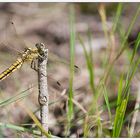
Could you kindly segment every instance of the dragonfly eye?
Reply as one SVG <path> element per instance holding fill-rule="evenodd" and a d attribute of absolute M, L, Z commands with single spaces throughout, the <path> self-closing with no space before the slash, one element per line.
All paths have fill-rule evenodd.
<path fill-rule="evenodd" d="M 41 46 L 46 46 L 42 43 L 40 43 Z"/>
<path fill-rule="evenodd" d="M 38 49 L 41 48 L 45 48 L 45 45 L 42 43 L 36 43 L 36 45 L 35 45 Z"/>

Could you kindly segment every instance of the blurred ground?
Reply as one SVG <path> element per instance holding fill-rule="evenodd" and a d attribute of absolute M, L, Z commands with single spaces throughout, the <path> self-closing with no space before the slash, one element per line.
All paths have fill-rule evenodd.
<path fill-rule="evenodd" d="M 37 42 L 43 42 L 49 48 L 49 62 L 48 73 L 53 79 L 49 79 L 49 86 L 50 102 L 56 102 L 50 106 L 50 122 L 49 126 L 53 135 L 64 137 L 64 133 L 66 121 L 66 109 L 67 99 L 61 96 L 63 89 L 68 88 L 69 72 L 69 66 L 61 63 L 56 63 L 56 56 L 61 61 L 65 60 L 69 62 L 69 33 L 70 29 L 69 24 L 69 3 L 64 3 L 0 3 L 0 15 L 1 19 L 0 26 L 0 40 L 1 44 L 0 51 L 0 73 L 6 68 L 16 59 L 15 50 L 22 50 L 24 47 L 19 38 L 15 36 L 15 31 L 10 29 L 9 24 L 10 19 L 14 22 L 17 32 L 30 48 Z M 104 71 L 102 64 L 104 59 L 107 45 L 107 41 L 104 34 L 101 21 L 98 10 L 100 4 L 96 3 L 91 4 L 75 4 L 75 15 L 76 19 L 75 23 L 76 33 L 79 33 L 83 38 L 85 45 L 88 49 L 88 43 L 87 33 L 89 29 L 92 34 L 92 40 L 91 40 L 93 52 L 93 56 L 95 68 L 95 83 L 98 83 L 99 79 Z M 30 64 L 25 64 L 22 68 L 14 73 L 6 79 L 0 82 L 1 95 L 0 93 L 0 101 L 11 97 L 32 86 L 37 84 L 37 73 L 30 68 Z M 75 93 L 74 99 L 77 101 L 87 110 L 91 101 L 92 94 L 89 87 L 89 82 L 88 73 L 82 47 L 77 38 L 76 37 L 75 54 L 75 64 L 79 66 L 80 72 L 75 72 L 74 85 Z M 0 122 L 10 123 L 19 125 L 24 124 L 33 123 L 28 117 L 25 111 L 24 112 L 20 106 L 18 101 L 0 109 Z M 112 73 L 117 74 L 112 81 L 109 81 L 110 93 L 110 99 L 114 99 L 116 95 L 117 91 L 116 83 L 119 79 L 119 75 L 123 72 L 127 70 L 128 59 L 127 54 L 119 59 Z M 82 118 L 85 114 L 84 110 L 82 110 L 76 107 L 73 123 L 76 124 L 73 126 L 69 135 L 71 137 L 83 137 L 83 132 L 82 125 L 83 121 Z M 25 106 L 29 107 L 32 111 L 36 111 L 39 107 L 37 97 L 38 92 L 37 87 L 33 87 L 32 90 L 28 90 L 29 94 L 25 99 L 21 101 Z M 137 4 L 129 4 L 125 3 L 121 23 L 124 30 L 127 30 L 130 21 L 134 14 Z M 117 7 L 117 3 L 111 4 L 105 4 L 107 11 L 107 30 L 109 31 L 112 26 L 115 13 Z M 9 129 L 1 129 L 1 137 L 19 137 L 16 131 Z M 139 26 L 140 16 L 133 29 L 132 33 L 140 29 Z M 32 137 L 31 135 L 18 132 L 21 137 Z M 119 46 L 119 36 L 115 39 L 116 45 L 116 50 Z M 62 87 L 60 88 L 56 83 L 57 79 L 61 83 Z M 107 120 L 107 114 L 103 113 L 103 120 Z M 99 104 L 103 104 L 103 99 L 100 99 Z M 124 130 L 124 137 L 126 132 Z M 38 112 L 35 114 L 38 116 Z M 92 135 L 88 137 L 94 136 Z"/>

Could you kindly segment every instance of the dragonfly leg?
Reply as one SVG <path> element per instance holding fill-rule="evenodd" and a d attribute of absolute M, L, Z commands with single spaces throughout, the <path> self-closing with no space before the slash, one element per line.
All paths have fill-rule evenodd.
<path fill-rule="evenodd" d="M 33 59 L 31 62 L 31 68 L 37 72 L 38 72 L 38 70 L 36 60 L 38 59 Z M 53 79 L 50 75 L 45 76 L 46 75 L 42 75 L 44 76 L 49 78 L 50 79 L 54 80 L 58 86 L 62 88 L 62 87 L 61 83 L 57 80 Z"/>
<path fill-rule="evenodd" d="M 31 68 L 36 71 L 38 71 L 37 64 L 36 63 L 36 59 L 33 59 L 31 62 Z"/>
<path fill-rule="evenodd" d="M 39 54 L 37 55 L 41 58 L 42 58 L 44 57 Z"/>
<path fill-rule="evenodd" d="M 31 68 L 37 72 L 38 72 L 38 67 L 36 61 L 38 59 L 33 59 L 31 62 Z M 43 75 L 46 77 L 48 76 Z"/>
<path fill-rule="evenodd" d="M 38 61 L 37 57 L 35 60 L 34 58 L 31 62 L 31 68 L 37 72 L 38 72 L 37 59 Z M 56 81 L 56 84 L 60 87 L 62 88 L 62 86 L 59 81 L 53 79 L 53 78 L 48 75 L 47 76 L 43 74 L 43 76 L 47 77 L 54 80 L 55 81 Z M 42 56 L 41 55 L 41 57 L 42 57 Z"/>
<path fill-rule="evenodd" d="M 37 72 L 38 72 L 38 69 L 36 61 L 38 59 L 33 59 L 31 62 L 31 68 Z M 42 75 L 46 77 L 48 77 L 44 75 L 44 74 Z"/>

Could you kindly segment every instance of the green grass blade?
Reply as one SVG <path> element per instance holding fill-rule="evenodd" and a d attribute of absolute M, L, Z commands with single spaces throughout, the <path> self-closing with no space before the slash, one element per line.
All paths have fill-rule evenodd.
<path fill-rule="evenodd" d="M 74 53 L 75 47 L 75 32 L 74 21 L 75 23 L 74 19 L 75 21 L 74 17 L 75 19 L 74 14 L 74 8 L 72 4 L 70 7 L 70 73 L 69 88 L 69 94 L 68 109 L 68 120 L 70 121 L 72 119 L 73 115 L 73 101 L 72 103 L 73 95 L 73 85 L 74 69 L 74 57 L 75 51 Z"/>
<path fill-rule="evenodd" d="M 131 64 L 134 58 L 134 56 L 135 56 L 139 46 L 140 42 L 140 33 L 139 33 L 137 38 L 136 41 L 133 53 L 131 59 L 130 64 Z"/>
<path fill-rule="evenodd" d="M 140 13 L 140 5 L 139 5 L 134 16 L 133 17 L 130 24 L 129 25 L 127 32 L 124 34 L 123 40 L 121 44 L 121 49 L 120 50 L 115 57 L 112 62 L 108 67 L 105 73 L 105 74 L 104 78 L 103 78 L 105 82 L 107 81 L 109 74 L 112 69 L 114 65 L 114 64 L 117 60 L 123 53 L 127 47 L 126 43 L 129 35 L 136 20 Z"/>
<path fill-rule="evenodd" d="M 82 39 L 81 38 L 79 34 L 78 37 L 78 38 L 83 49 L 85 57 L 88 70 L 90 83 L 90 87 L 93 94 L 93 101 L 91 107 L 90 106 L 89 111 L 92 115 L 93 112 L 97 114 L 97 129 L 98 129 L 97 133 L 98 137 L 101 137 L 102 135 L 102 124 L 100 114 L 98 108 L 97 98 L 96 95 L 98 95 L 98 91 L 95 89 L 94 78 L 94 70 L 91 58 L 90 53 L 88 55 L 88 53 Z M 86 131 L 85 134 L 86 136 Z M 87 125 L 86 127 L 88 127 Z"/>
<path fill-rule="evenodd" d="M 13 124 L 7 123 L 0 123 L 0 126 L 2 129 L 7 128 L 11 129 L 22 132 L 27 132 L 31 133 L 35 135 L 41 136 L 41 132 L 36 130 L 25 128 L 26 127 L 18 126 Z"/>
<path fill-rule="evenodd" d="M 115 118 L 114 125 L 113 133 L 113 137 L 119 137 L 122 129 L 124 120 L 124 116 L 126 109 L 127 104 L 128 102 L 130 90 L 130 84 L 138 67 L 140 63 L 140 58 L 138 58 L 135 62 L 134 59 L 134 54 L 136 54 L 136 52 L 135 52 L 140 43 L 139 39 L 139 35 L 136 42 L 136 47 L 134 48 L 137 48 L 133 50 L 133 53 L 131 61 L 127 75 L 126 80 L 124 87 L 123 89 L 122 85 L 123 87 L 122 81 L 122 77 L 119 84 L 118 97 L 117 102 L 117 106 Z"/>
<path fill-rule="evenodd" d="M 103 90 L 104 92 L 103 93 L 104 97 L 107 107 L 110 120 L 111 122 L 112 118 L 112 117 L 110 105 L 108 97 L 107 89 L 106 88 L 104 84 L 103 86 Z"/>
<path fill-rule="evenodd" d="M 89 67 L 89 75 L 91 76 L 90 83 L 90 84 L 92 88 L 94 94 L 95 92 L 95 82 L 94 69 L 94 64 L 93 55 L 92 42 L 92 34 L 89 29 L 88 27 L 88 35 L 89 49 L 90 51 L 88 55 L 89 62 L 88 62 L 90 66 Z"/>
<path fill-rule="evenodd" d="M 118 25 L 119 20 L 122 12 L 123 4 L 121 3 L 119 3 L 117 9 L 115 19 L 113 23 L 112 32 L 114 33 L 115 32 Z"/>
<path fill-rule="evenodd" d="M 130 33 L 131 33 L 132 27 L 133 27 L 136 20 L 140 13 L 140 6 L 138 6 L 137 10 L 131 21 L 131 23 L 130 23 L 127 31 L 125 35 L 124 36 L 123 41 L 121 45 L 121 49 L 118 54 L 115 58 L 114 61 L 116 61 L 122 53 L 123 53 L 127 46 L 126 45 L 127 40 Z"/>
<path fill-rule="evenodd" d="M 117 103 L 117 107 L 121 102 L 121 100 L 123 88 L 123 77 L 125 76 L 122 75 L 119 82 L 118 91 Z"/>
<path fill-rule="evenodd" d="M 127 100 L 126 99 L 122 101 L 121 105 L 117 108 L 116 113 L 114 124 L 113 135 L 113 137 L 119 137 L 122 127 L 124 116 L 126 109 L 127 104 Z"/>
<path fill-rule="evenodd" d="M 67 136 L 69 132 L 69 130 L 72 125 L 71 126 L 71 121 L 74 115 L 73 110 L 74 110 L 73 107 L 73 101 L 72 103 L 73 97 L 73 83 L 74 73 L 75 67 L 74 63 L 75 47 L 75 29 L 74 25 L 75 21 L 74 10 L 74 5 L 70 5 L 70 12 L 69 16 L 70 32 L 70 66 L 69 68 L 70 72 L 69 87 L 69 93 L 68 108 L 67 114 L 68 124 L 66 129 L 66 133 L 65 135 Z"/>
<path fill-rule="evenodd" d="M 90 79 L 90 86 L 92 90 L 93 95 L 95 93 L 95 89 L 94 78 L 94 72 L 92 63 L 91 58 L 87 51 L 82 39 L 81 38 L 79 34 L 78 37 L 78 38 L 84 51 L 84 53 L 85 57 L 88 70 L 89 74 L 89 79 L 90 77 L 89 81 Z"/>
<path fill-rule="evenodd" d="M 30 94 L 29 92 L 26 92 L 31 88 L 27 89 L 16 95 L 10 98 L 0 102 L 0 107 L 2 107 L 12 103 L 16 101 L 24 98 Z"/>
<path fill-rule="evenodd" d="M 88 34 L 87 32 L 88 37 L 89 49 L 90 50 L 89 55 L 90 59 L 92 63 L 93 64 L 94 64 L 93 58 L 93 54 L 92 43 L 92 34 L 89 28 L 88 29 Z M 93 66 L 94 66 L 95 65 L 93 65 Z"/>

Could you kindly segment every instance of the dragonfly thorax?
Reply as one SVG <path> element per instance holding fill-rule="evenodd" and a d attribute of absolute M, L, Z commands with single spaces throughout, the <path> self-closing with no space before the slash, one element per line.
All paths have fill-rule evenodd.
<path fill-rule="evenodd" d="M 31 61 L 36 58 L 38 57 L 38 52 L 37 48 L 32 49 L 34 48 L 26 48 L 22 54 L 21 55 L 21 56 L 24 62 L 25 61 Z"/>

